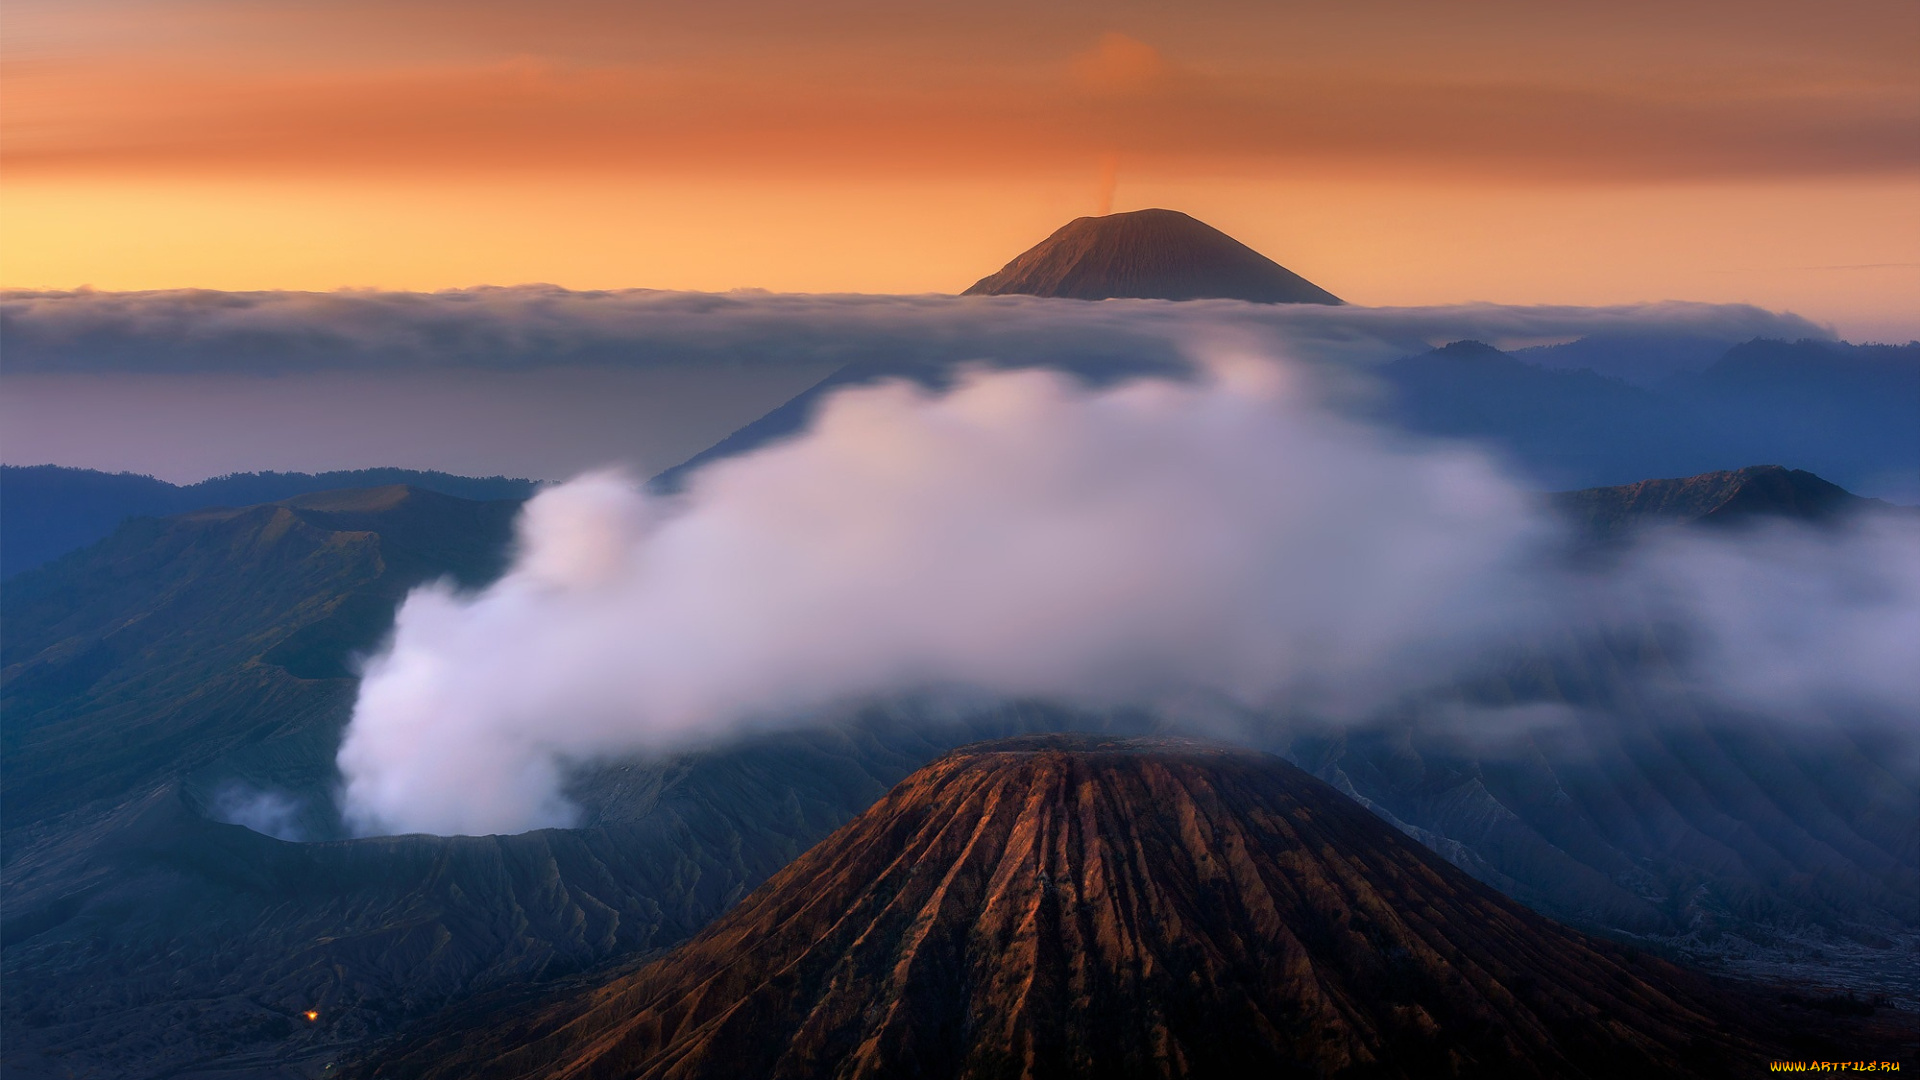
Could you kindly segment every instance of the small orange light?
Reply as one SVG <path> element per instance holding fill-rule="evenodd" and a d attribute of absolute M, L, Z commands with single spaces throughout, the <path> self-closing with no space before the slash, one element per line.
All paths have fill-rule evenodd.
<path fill-rule="evenodd" d="M 319 1014 L 318 1010 L 307 1010 L 304 1014 L 307 1020 L 311 1021 L 317 1021 Z"/>

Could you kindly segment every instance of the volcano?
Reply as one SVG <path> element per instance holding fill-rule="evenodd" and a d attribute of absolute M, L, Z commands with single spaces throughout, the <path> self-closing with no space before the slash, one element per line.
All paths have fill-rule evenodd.
<path fill-rule="evenodd" d="M 1265 303 L 1305 303 L 1338 305 L 1343 301 L 1230 236 L 1181 212 L 1163 209 L 1146 210 L 1075 219 L 966 291 L 966 295 L 1018 294 L 1088 300 L 1138 298 L 1174 300 L 1234 299 Z"/>
<path fill-rule="evenodd" d="M 1273 756 L 1174 740 L 1033 736 L 956 750 L 910 776 L 875 806 L 806 853 L 686 945 L 645 967 L 530 1008 L 523 1004 L 410 1042 L 366 1070 L 384 1077 L 815 1077 L 1538 1076 L 1571 1077 L 1732 1075 L 1761 1068 L 1755 1021 L 1707 982 L 1666 963 L 1562 928 L 1482 886 L 1311 776 Z"/>

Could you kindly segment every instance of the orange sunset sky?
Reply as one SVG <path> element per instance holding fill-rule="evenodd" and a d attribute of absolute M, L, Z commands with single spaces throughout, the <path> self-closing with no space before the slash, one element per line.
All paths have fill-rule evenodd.
<path fill-rule="evenodd" d="M 571 286 L 893 292 L 957 291 L 1075 215 L 1160 205 L 1195 213 L 1355 303 L 1606 303 L 1669 298 L 1752 302 L 1826 321 L 1856 341 L 1920 337 L 1920 5 L 1908 0 L 1586 2 L 1387 0 L 1305 3 L 616 3 L 593 0 L 7 0 L 0 21 L 0 286 L 40 288 L 435 288 L 542 281 Z"/>

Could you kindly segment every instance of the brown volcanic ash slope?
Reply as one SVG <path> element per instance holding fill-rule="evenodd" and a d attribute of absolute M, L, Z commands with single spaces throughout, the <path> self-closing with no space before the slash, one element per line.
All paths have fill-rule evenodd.
<path fill-rule="evenodd" d="M 1220 231 L 1183 213 L 1162 209 L 1075 219 L 995 273 L 966 289 L 966 295 L 1019 294 L 1089 300 L 1116 298 L 1150 298 L 1178 300 L 1218 298 L 1270 303 L 1342 304 L 1340 299 Z"/>
<path fill-rule="evenodd" d="M 1575 1076 L 1726 1075 L 1758 1069 L 1757 1048 L 1735 1033 L 1752 1026 L 1695 976 L 1563 929 L 1480 885 L 1308 775 L 1274 757 L 1171 741 L 1035 736 L 958 750 L 914 774 L 869 811 L 815 847 L 687 945 L 649 966 L 568 999 L 421 1038 L 368 1070 L 378 1077 L 776 1077 Z"/>

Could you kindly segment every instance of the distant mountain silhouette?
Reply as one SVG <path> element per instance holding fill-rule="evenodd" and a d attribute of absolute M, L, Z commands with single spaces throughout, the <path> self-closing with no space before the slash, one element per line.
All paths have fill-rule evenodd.
<path fill-rule="evenodd" d="M 1700 375 L 1676 381 L 1672 393 L 1718 440 L 1732 462 L 1777 461 L 1813 471 L 1853 489 L 1873 491 L 1888 474 L 1901 476 L 1900 495 L 1887 495 L 1909 504 L 1920 500 L 1920 345 L 1863 345 L 1813 340 L 1792 342 L 1758 339 L 1734 346 Z"/>
<path fill-rule="evenodd" d="M 1727 348 L 1721 358 L 1696 374 L 1675 376 L 1650 389 L 1583 368 L 1546 367 L 1475 341 L 1460 341 L 1383 365 L 1378 374 L 1390 391 L 1375 405 L 1378 418 L 1419 433 L 1478 440 L 1499 449 L 1544 489 L 1627 484 L 1649 477 L 1694 475 L 1772 460 L 1815 472 L 1847 487 L 1910 502 L 1920 494 L 1920 354 L 1920 345 L 1893 347 L 1815 341 L 1787 342 L 1757 340 Z"/>
<path fill-rule="evenodd" d="M 1572 933 L 1482 886 L 1322 783 L 1276 757 L 1173 740 L 1038 736 L 959 749 L 915 773 L 864 814 L 809 851 L 689 943 L 653 965 L 541 1008 L 522 1008 L 416 1044 L 369 1075 L 420 1078 L 731 1078 L 926 1077 L 1133 1078 L 1190 1076 L 1565 1077 L 1741 1075 L 1763 1067 L 1755 1017 L 1703 980 L 1656 959 Z"/>
<path fill-rule="evenodd" d="M 1702 474 L 1685 478 L 1647 480 L 1628 485 L 1590 489 L 1556 494 L 1552 502 L 1597 538 L 1609 538 L 1657 523 L 1691 523 L 1725 525 L 1771 517 L 1823 522 L 1851 512 L 1888 506 L 1882 500 L 1864 499 L 1807 471 L 1767 465 Z"/>
<path fill-rule="evenodd" d="M 1183 213 L 1164 209 L 1147 210 L 1075 219 L 994 273 L 967 289 L 965 295 L 1019 294 L 1089 300 L 1116 298 L 1146 298 L 1172 300 L 1235 299 L 1266 303 L 1342 304 L 1342 300 L 1222 232 Z"/>
<path fill-rule="evenodd" d="M 311 492 L 401 483 L 466 499 L 526 498 L 537 487 L 534 481 L 501 477 L 472 478 L 437 472 L 392 468 L 375 468 L 314 474 L 269 472 L 232 474 L 187 485 L 176 485 L 144 475 L 47 465 L 0 467 L 0 576 L 9 577 L 105 537 L 129 517 L 170 515 L 214 506 L 249 506 Z"/>
<path fill-rule="evenodd" d="M 1558 370 L 1523 361 L 1479 341 L 1462 340 L 1384 365 L 1379 375 L 1394 393 L 1381 401 L 1386 419 L 1420 433 L 1490 441 L 1528 466 L 1545 486 L 1571 486 L 1656 475 L 1675 457 L 1671 406 L 1655 392 L 1586 370 Z"/>
<path fill-rule="evenodd" d="M 1586 369 L 1647 388 L 1660 389 L 1673 382 L 1701 372 L 1720 359 L 1735 342 L 1722 337 L 1699 336 L 1676 333 L 1601 333 L 1558 344 L 1517 348 L 1511 351 L 1516 358 L 1553 369 L 1572 370 Z"/>

